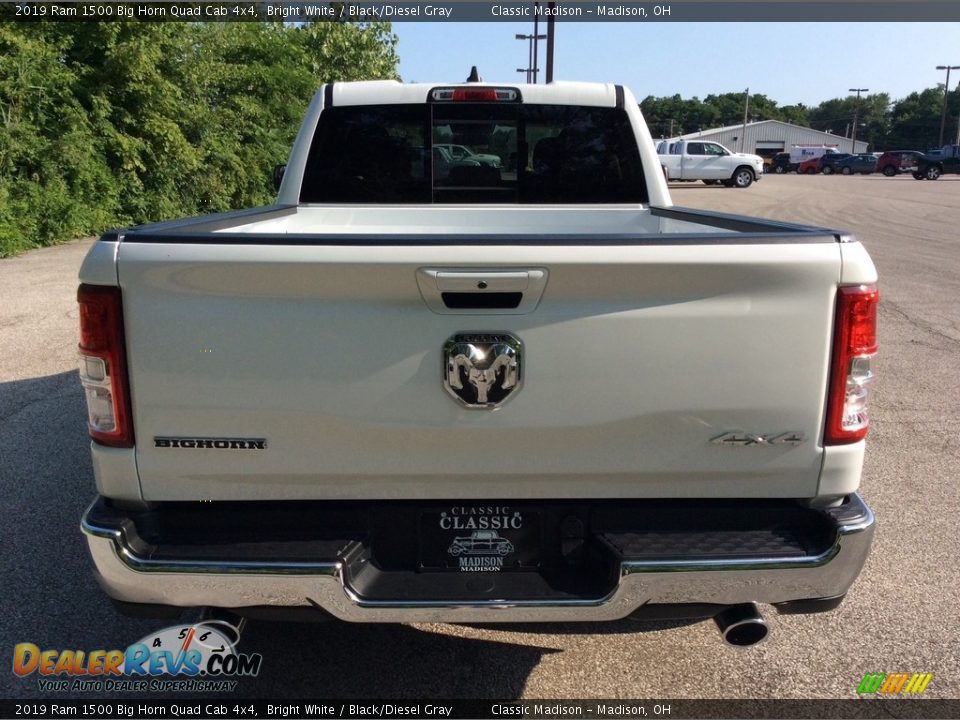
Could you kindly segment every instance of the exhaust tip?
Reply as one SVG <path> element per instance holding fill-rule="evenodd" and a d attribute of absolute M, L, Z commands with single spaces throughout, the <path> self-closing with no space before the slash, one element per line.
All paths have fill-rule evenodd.
<path fill-rule="evenodd" d="M 718 614 L 714 619 L 720 633 L 725 642 L 732 647 L 743 648 L 754 646 L 766 638 L 769 632 L 769 628 L 753 602 L 730 607 Z"/>
<path fill-rule="evenodd" d="M 225 608 L 209 607 L 204 607 L 201 611 L 199 622 L 206 625 L 216 625 L 225 635 L 225 636 L 235 644 L 239 642 L 242 634 L 247 622 L 246 618 L 238 615 Z"/>
<path fill-rule="evenodd" d="M 768 634 L 769 630 L 765 622 L 762 618 L 758 620 L 745 621 L 730 627 L 723 635 L 725 642 L 734 647 L 743 648 L 753 646 L 764 640 Z"/>

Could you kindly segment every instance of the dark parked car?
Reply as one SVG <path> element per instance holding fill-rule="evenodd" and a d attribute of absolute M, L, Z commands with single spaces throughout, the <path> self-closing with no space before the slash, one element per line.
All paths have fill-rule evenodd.
<path fill-rule="evenodd" d="M 501 168 L 501 158 L 497 155 L 481 153 L 477 153 L 467 146 L 456 144 L 446 144 L 434 143 L 433 148 L 443 148 L 451 159 L 455 161 L 467 161 L 476 162 L 482 165 L 488 165 L 497 168 Z"/>
<path fill-rule="evenodd" d="M 433 154 L 433 163 L 435 179 L 445 181 L 449 179 L 451 172 L 454 168 L 465 167 L 477 167 L 481 166 L 481 162 L 470 158 L 458 158 L 453 155 L 447 147 L 434 145 L 432 150 Z"/>
<path fill-rule="evenodd" d="M 920 151 L 906 150 L 897 150 L 884 152 L 877 160 L 877 171 L 882 173 L 886 176 L 891 177 L 903 172 L 910 171 L 916 164 L 917 158 L 922 154 Z"/>
<path fill-rule="evenodd" d="M 835 171 L 845 175 L 858 173 L 863 174 L 870 174 L 876 171 L 877 163 L 877 157 L 871 154 L 857 154 L 845 158 L 834 164 Z"/>
<path fill-rule="evenodd" d="M 829 153 L 824 155 L 819 159 L 820 163 L 819 168 L 822 173 L 826 175 L 833 174 L 836 170 L 836 165 L 841 161 L 852 156 L 850 153 Z"/>
<path fill-rule="evenodd" d="M 796 170 L 799 165 L 790 161 L 790 152 L 782 152 L 775 155 L 769 168 L 769 172 L 780 174 L 787 172 L 792 172 Z"/>
<path fill-rule="evenodd" d="M 929 152 L 918 157 L 916 167 L 913 173 L 915 179 L 937 180 L 942 174 L 960 174 L 960 145 L 946 145 L 937 153 Z"/>

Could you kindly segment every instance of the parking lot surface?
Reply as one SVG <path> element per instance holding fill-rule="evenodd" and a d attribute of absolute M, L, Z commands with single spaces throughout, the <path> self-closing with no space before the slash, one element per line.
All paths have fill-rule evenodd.
<path fill-rule="evenodd" d="M 909 177 L 769 176 L 745 191 L 690 183 L 671 186 L 676 205 L 769 217 L 852 231 L 864 241 L 881 276 L 879 376 L 862 491 L 879 519 L 873 552 L 863 574 L 840 609 L 820 616 L 767 616 L 773 631 L 766 642 L 744 652 L 725 647 L 712 623 L 633 623 L 494 627 L 438 625 L 378 626 L 250 623 L 239 648 L 265 656 L 260 676 L 241 680 L 237 697 L 507 698 L 852 698 L 865 672 L 933 672 L 927 697 L 960 698 L 960 491 L 960 411 L 960 177 L 918 182 Z M 94 492 L 81 390 L 76 375 L 76 274 L 90 241 L 79 241 L 0 262 L 0 466 L 3 578 L 0 650 L 10 660 L 15 643 L 30 642 L 44 648 L 119 649 L 168 624 L 161 620 L 132 620 L 116 614 L 94 581 L 77 522 Z M 41 697 L 35 676 L 23 679 L 0 671 L 0 697 Z"/>

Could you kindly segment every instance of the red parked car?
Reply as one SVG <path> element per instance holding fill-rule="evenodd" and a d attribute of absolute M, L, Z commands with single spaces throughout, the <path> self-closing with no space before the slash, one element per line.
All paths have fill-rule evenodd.
<path fill-rule="evenodd" d="M 891 177 L 900 173 L 909 171 L 916 166 L 918 157 L 923 154 L 919 151 L 903 150 L 885 152 L 877 159 L 877 171 L 882 173 L 886 176 Z"/>
<path fill-rule="evenodd" d="M 797 166 L 797 172 L 800 174 L 814 174 L 820 172 L 820 158 L 816 157 L 804 161 Z"/>

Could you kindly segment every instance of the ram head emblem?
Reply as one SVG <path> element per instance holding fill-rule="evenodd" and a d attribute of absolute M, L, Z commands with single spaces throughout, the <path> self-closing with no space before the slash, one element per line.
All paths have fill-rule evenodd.
<path fill-rule="evenodd" d="M 490 409 L 498 407 L 519 388 L 521 379 L 522 345 L 519 339 L 508 333 L 465 333 L 452 336 L 444 345 L 444 387 L 459 403 L 469 408 Z"/>

